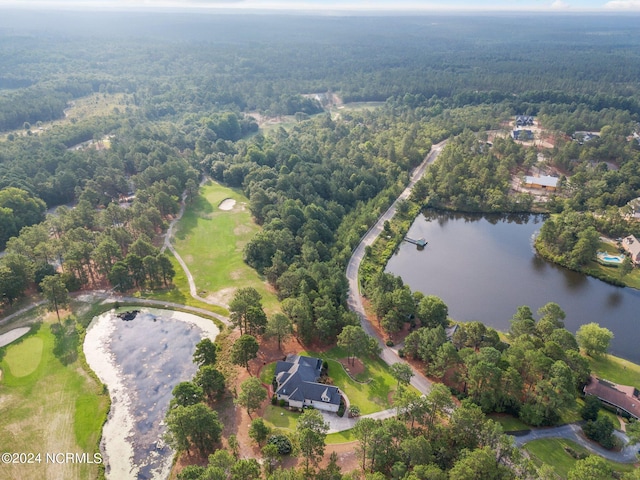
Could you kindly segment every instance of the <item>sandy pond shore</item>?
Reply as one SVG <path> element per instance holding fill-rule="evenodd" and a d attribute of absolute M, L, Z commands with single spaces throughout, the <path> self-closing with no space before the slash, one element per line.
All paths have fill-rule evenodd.
<path fill-rule="evenodd" d="M 181 381 L 191 380 L 198 367 L 191 361 L 195 346 L 204 336 L 214 340 L 220 331 L 212 321 L 188 313 L 144 308 L 132 321 L 124 321 L 116 316 L 117 311 L 110 311 L 93 319 L 88 329 L 83 348 L 88 364 L 108 388 L 112 402 L 108 419 L 104 426 L 101 444 L 101 450 L 105 460 L 107 478 L 124 479 L 167 478 L 170 472 L 173 452 L 161 439 L 165 431 L 164 420 L 174 386 Z"/>

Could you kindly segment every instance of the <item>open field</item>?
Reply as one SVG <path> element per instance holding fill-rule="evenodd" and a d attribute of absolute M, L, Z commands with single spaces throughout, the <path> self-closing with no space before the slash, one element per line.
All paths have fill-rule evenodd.
<path fill-rule="evenodd" d="M 243 262 L 243 249 L 247 242 L 259 231 L 260 227 L 253 222 L 247 205 L 248 201 L 240 191 L 231 189 L 213 182 L 202 187 L 200 195 L 186 210 L 178 225 L 174 241 L 175 247 L 189 267 L 201 296 L 212 298 L 219 302 L 227 303 L 232 299 L 235 289 L 243 287 L 253 287 L 262 295 L 264 308 L 269 313 L 276 311 L 278 303 L 275 295 L 255 271 Z M 228 198 L 236 200 L 235 206 L 230 210 L 224 211 L 218 208 L 221 202 Z"/>
<path fill-rule="evenodd" d="M 523 448 L 531 454 L 532 459 L 538 466 L 544 463 L 551 465 L 560 478 L 566 479 L 568 473 L 574 466 L 577 460 L 564 449 L 566 447 L 581 455 L 588 455 L 589 453 L 585 448 L 569 440 L 563 439 L 546 439 L 542 440 L 535 440 L 526 444 Z M 633 471 L 635 467 L 631 464 L 622 464 L 606 460 L 616 472 L 628 472 Z"/>
<path fill-rule="evenodd" d="M 110 115 L 119 111 L 123 112 L 127 109 L 137 109 L 130 95 L 122 93 L 109 94 L 105 93 L 95 93 L 91 95 L 73 100 L 65 111 L 65 117 L 60 119 L 49 122 L 44 122 L 38 126 L 34 125 L 31 126 L 31 131 L 35 134 L 48 130 L 58 125 L 63 125 L 93 117 L 101 117 Z M 10 133 L 17 136 L 27 134 L 24 129 L 16 129 L 18 130 L 4 132 L 0 137 L 0 141 L 5 141 Z"/>
<path fill-rule="evenodd" d="M 0 365 L 3 375 L 0 384 L 0 402 L 3 412 L 0 418 L 0 452 L 41 453 L 41 462 L 25 465 L 0 464 L 0 478 L 40 479 L 45 478 L 97 478 L 100 468 L 99 464 L 90 462 L 56 464 L 46 463 L 46 453 L 67 452 L 86 454 L 91 460 L 97 451 L 102 424 L 106 417 L 109 401 L 101 386 L 89 375 L 78 358 L 65 366 L 54 353 L 63 354 L 51 330 L 52 323 L 42 323 L 35 326 L 36 331 L 4 348 L 6 353 Z M 76 348 L 76 342 L 64 342 L 68 348 Z"/>

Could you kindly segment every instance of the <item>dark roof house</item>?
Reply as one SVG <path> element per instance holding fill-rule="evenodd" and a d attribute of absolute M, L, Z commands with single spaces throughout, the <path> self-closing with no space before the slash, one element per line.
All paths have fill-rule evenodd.
<path fill-rule="evenodd" d="M 284 361 L 280 361 L 276 363 L 275 377 L 277 385 L 276 394 L 277 398 L 287 400 L 290 405 L 299 408 L 310 406 L 318 409 L 336 412 L 340 406 L 341 392 L 337 387 L 317 382 L 321 375 L 323 361 L 318 358 L 303 356 L 291 355 Z"/>
<path fill-rule="evenodd" d="M 636 388 L 632 386 L 617 385 L 608 381 L 591 376 L 589 382 L 584 388 L 585 395 L 592 395 L 597 397 L 604 403 L 609 405 L 619 411 L 640 420 L 640 391 Z"/>
<path fill-rule="evenodd" d="M 515 121 L 516 126 L 533 126 L 534 124 L 534 118 L 533 116 L 523 115 L 516 115 L 515 120 Z"/>

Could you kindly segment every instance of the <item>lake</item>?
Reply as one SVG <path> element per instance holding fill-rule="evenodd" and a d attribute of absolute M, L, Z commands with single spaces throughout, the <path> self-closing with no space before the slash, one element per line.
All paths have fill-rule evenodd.
<path fill-rule="evenodd" d="M 165 430 L 164 418 L 172 396 L 172 390 L 179 382 L 191 380 L 197 369 L 192 359 L 197 344 L 204 336 L 214 341 L 219 331 L 211 320 L 186 313 L 156 309 L 142 309 L 133 320 L 126 321 L 118 317 L 113 310 L 93 319 L 87 331 L 83 347 L 88 364 L 108 388 L 112 402 L 108 419 L 104 426 L 101 442 L 101 450 L 106 466 L 106 478 L 115 480 L 136 479 L 136 480 L 169 478 L 174 452 L 163 440 Z"/>
<path fill-rule="evenodd" d="M 640 290 L 615 287 L 598 280 L 560 267 L 541 259 L 534 250 L 533 241 L 544 220 L 543 216 L 529 215 L 498 216 L 465 215 L 428 212 L 417 217 L 406 235 L 413 239 L 425 238 L 428 242 L 424 250 L 417 250 L 415 245 L 403 241 L 398 251 L 389 261 L 386 271 L 402 277 L 404 281 L 413 290 L 440 297 L 448 305 L 450 318 L 460 321 L 478 320 L 499 330 L 508 331 L 512 317 L 518 306 L 529 305 L 534 313 L 547 302 L 556 302 L 566 313 L 565 326 L 574 333 L 583 323 L 596 322 L 612 331 L 615 336 L 609 352 L 640 364 Z"/>

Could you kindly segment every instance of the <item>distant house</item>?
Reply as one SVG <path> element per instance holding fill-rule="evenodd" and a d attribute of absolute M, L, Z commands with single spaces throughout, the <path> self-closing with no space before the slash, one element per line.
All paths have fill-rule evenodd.
<path fill-rule="evenodd" d="M 576 131 L 573 136 L 574 140 L 578 141 L 581 144 L 588 142 L 600 136 L 597 133 L 585 131 Z"/>
<path fill-rule="evenodd" d="M 548 176 L 542 176 L 538 177 L 530 176 L 525 176 L 524 186 L 528 188 L 542 189 L 546 190 L 555 191 L 557 188 L 558 181 L 558 177 Z"/>
<path fill-rule="evenodd" d="M 283 361 L 276 362 L 275 379 L 277 384 L 276 393 L 277 400 L 286 400 L 291 407 L 302 408 L 308 405 L 323 411 L 338 412 L 342 393 L 337 387 L 318 383 L 321 373 L 323 363 L 321 359 L 304 356 L 290 355 Z"/>
<path fill-rule="evenodd" d="M 515 141 L 516 140 L 525 141 L 529 141 L 534 139 L 534 135 L 532 131 L 530 130 L 513 130 L 512 135 Z"/>
<path fill-rule="evenodd" d="M 622 241 L 622 246 L 624 250 L 628 252 L 634 264 L 640 264 L 640 241 L 633 235 L 629 235 L 631 236 L 625 237 Z"/>
<path fill-rule="evenodd" d="M 636 388 L 632 386 L 617 385 L 608 381 L 591 376 L 589 382 L 584 388 L 585 395 L 593 395 L 609 406 L 615 408 L 617 413 L 626 415 L 640 420 L 640 391 Z"/>
<path fill-rule="evenodd" d="M 515 120 L 515 125 L 519 127 L 524 126 L 533 126 L 534 124 L 534 118 L 533 116 L 521 115 L 516 115 Z"/>

